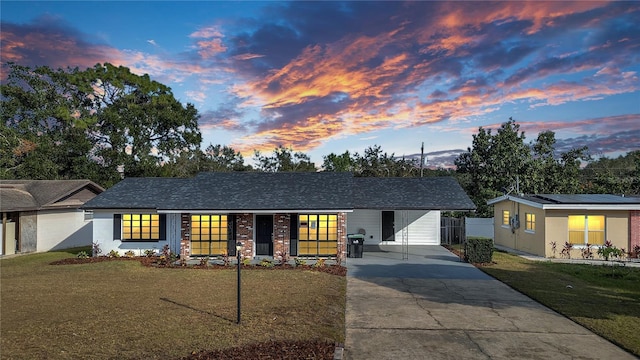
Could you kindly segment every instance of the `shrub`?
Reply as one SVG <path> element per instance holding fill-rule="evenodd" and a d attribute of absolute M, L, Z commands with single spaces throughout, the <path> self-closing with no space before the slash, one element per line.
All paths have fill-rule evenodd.
<path fill-rule="evenodd" d="M 465 260 L 472 263 L 490 263 L 492 260 L 493 245 L 493 241 L 491 238 L 479 237 L 468 237 L 465 243 Z"/>
<path fill-rule="evenodd" d="M 92 245 L 92 256 L 95 257 L 99 256 L 102 252 L 101 247 L 100 249 L 100 244 L 96 242 L 95 241 Z"/>
<path fill-rule="evenodd" d="M 116 258 L 120 257 L 120 256 L 119 252 L 115 250 L 111 250 L 108 254 L 107 256 L 111 258 Z"/>
<path fill-rule="evenodd" d="M 624 253 L 621 249 L 619 249 L 612 244 L 611 241 L 607 240 L 604 245 L 605 246 L 601 246 L 598 250 L 597 253 L 606 260 L 608 260 L 613 257 L 617 258 L 621 257 Z"/>
<path fill-rule="evenodd" d="M 555 258 L 556 256 L 557 249 L 557 245 L 556 241 L 552 241 L 548 244 L 551 245 L 552 254 L 552 258 Z"/>
<path fill-rule="evenodd" d="M 313 266 L 314 268 L 318 268 L 325 267 L 325 259 L 323 258 L 318 258 Z"/>
<path fill-rule="evenodd" d="M 147 257 L 153 257 L 156 253 L 155 254 L 155 250 L 152 249 L 148 249 L 144 251 L 144 255 Z"/>
<path fill-rule="evenodd" d="M 135 252 L 131 250 L 126 251 L 124 254 L 126 257 L 133 257 L 135 256 Z"/>
<path fill-rule="evenodd" d="M 270 268 L 274 266 L 274 264 L 272 260 L 266 259 L 262 259 L 259 264 L 259 265 L 263 267 Z"/>
<path fill-rule="evenodd" d="M 247 266 L 251 265 L 251 259 L 249 258 L 244 258 L 242 261 L 242 265 Z"/>
<path fill-rule="evenodd" d="M 593 259 L 593 254 L 592 249 L 591 251 L 593 245 L 587 243 L 585 248 L 582 249 L 582 258 L 585 259 Z"/>
<path fill-rule="evenodd" d="M 210 259 L 209 257 L 201 257 L 199 261 L 199 265 L 204 267 L 208 267 Z"/>
<path fill-rule="evenodd" d="M 227 250 L 225 249 L 224 249 L 221 256 L 222 261 L 224 266 L 230 266 L 231 264 L 231 260 Z"/>
<path fill-rule="evenodd" d="M 85 251 L 81 251 L 77 254 L 77 258 L 78 258 L 82 259 L 89 258 L 89 254 Z"/>
<path fill-rule="evenodd" d="M 571 257 L 571 251 L 573 248 L 573 244 L 569 243 L 570 242 L 565 242 L 564 246 L 561 252 L 561 256 L 565 257 L 568 259 L 572 258 Z"/>
<path fill-rule="evenodd" d="M 306 265 L 306 260 L 299 258 L 295 258 L 295 265 L 298 266 L 302 265 Z"/>
<path fill-rule="evenodd" d="M 278 251 L 277 254 L 278 263 L 279 265 L 283 265 L 287 264 L 289 260 L 289 256 L 287 252 L 288 251 Z"/>

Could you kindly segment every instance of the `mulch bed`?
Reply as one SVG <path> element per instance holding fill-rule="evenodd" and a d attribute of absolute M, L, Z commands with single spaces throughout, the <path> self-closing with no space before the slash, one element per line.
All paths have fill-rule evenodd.
<path fill-rule="evenodd" d="M 230 360 L 235 359 L 256 360 L 277 359 L 294 360 L 303 359 L 330 360 L 334 358 L 334 354 L 335 344 L 321 341 L 272 341 L 245 346 L 220 350 L 195 352 L 188 356 L 180 358 L 180 360 Z"/>
<path fill-rule="evenodd" d="M 136 260 L 141 262 L 144 266 L 164 268 L 183 269 L 221 270 L 231 270 L 236 269 L 236 265 L 230 266 L 226 266 L 217 264 L 199 265 L 184 265 L 186 266 L 175 265 L 159 264 L 157 258 L 153 257 L 118 257 L 98 256 L 100 257 L 76 258 L 68 258 L 55 261 L 50 263 L 50 265 L 68 265 L 94 263 L 109 261 L 127 261 Z M 284 265 L 275 265 L 271 267 L 267 267 L 256 265 L 242 265 L 242 270 L 300 270 L 317 271 L 339 276 L 346 276 L 347 268 L 340 265 L 328 265 L 315 267 L 311 265 L 300 265 L 294 266 L 286 264 Z"/>

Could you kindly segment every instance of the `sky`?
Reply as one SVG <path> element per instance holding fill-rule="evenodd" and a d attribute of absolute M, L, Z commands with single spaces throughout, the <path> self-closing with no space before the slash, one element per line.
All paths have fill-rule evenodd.
<path fill-rule="evenodd" d="M 175 98 L 198 108 L 203 150 L 210 144 L 230 145 L 250 160 L 255 149 L 268 154 L 278 145 L 306 153 L 318 166 L 328 153 L 363 152 L 367 147 L 378 145 L 387 153 L 407 157 L 419 154 L 423 142 L 428 167 L 451 166 L 456 156 L 470 147 L 479 127 L 495 129 L 512 117 L 526 134 L 526 142 L 532 142 L 542 130 L 555 131 L 559 153 L 586 145 L 594 156 L 615 157 L 640 148 L 640 2 L 574 1 L 518 1 L 322 2 L 108 1 L 38 1 L 0 1 L 0 60 L 29 66 L 74 67 L 86 68 L 102 62 L 121 65 L 171 87 Z"/>

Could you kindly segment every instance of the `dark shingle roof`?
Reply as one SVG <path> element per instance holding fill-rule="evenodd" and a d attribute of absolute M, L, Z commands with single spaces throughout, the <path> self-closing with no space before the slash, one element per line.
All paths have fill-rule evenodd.
<path fill-rule="evenodd" d="M 533 200 L 541 203 L 562 204 L 636 204 L 640 202 L 640 199 L 620 196 L 611 194 L 538 194 L 530 197 Z"/>
<path fill-rule="evenodd" d="M 200 174 L 194 178 L 192 186 L 184 188 L 182 193 L 183 201 L 173 201 L 170 207 L 174 209 L 200 209 L 204 210 L 213 208 L 228 210 L 269 210 L 273 209 L 288 210 L 322 210 L 343 210 L 352 208 L 351 182 L 353 177 L 348 173 L 332 173 L 290 172 L 272 173 L 250 172 L 235 172 L 219 173 L 214 172 Z"/>
<path fill-rule="evenodd" d="M 512 201 L 544 209 L 592 209 L 603 210 L 607 209 L 614 210 L 635 210 L 640 209 L 640 198 L 636 197 L 630 197 L 608 194 L 537 194 L 533 195 L 506 195 L 489 200 L 487 204 L 492 205 L 504 201 Z"/>
<path fill-rule="evenodd" d="M 430 210 L 474 210 L 476 207 L 455 179 L 451 177 L 429 177 L 425 178 L 354 178 L 354 208 L 367 209 L 400 209 L 409 210 L 413 209 Z"/>
<path fill-rule="evenodd" d="M 351 190 L 352 175 L 348 173 L 286 173 L 236 172 L 211 172 L 200 174 L 193 178 L 184 179 L 168 178 L 127 178 L 85 205 L 86 208 L 141 208 L 165 210 L 215 210 L 234 211 L 257 210 L 344 210 L 353 208 Z"/>
<path fill-rule="evenodd" d="M 66 198 L 80 191 L 85 188 L 96 194 L 103 192 L 103 188 L 89 180 L 0 180 L 0 208 L 4 211 L 24 211 L 37 210 L 59 206 L 78 207 L 82 204 L 78 201 L 63 202 Z"/>
<path fill-rule="evenodd" d="M 351 173 L 322 172 L 318 173 L 290 172 L 276 173 L 250 172 L 212 172 L 199 174 L 192 178 L 127 178 L 85 204 L 86 209 L 137 209 L 181 210 L 252 211 L 267 210 L 348 210 L 356 208 L 379 209 L 466 210 L 476 209 L 474 205 L 455 179 L 446 177 L 430 178 L 354 178 Z"/>

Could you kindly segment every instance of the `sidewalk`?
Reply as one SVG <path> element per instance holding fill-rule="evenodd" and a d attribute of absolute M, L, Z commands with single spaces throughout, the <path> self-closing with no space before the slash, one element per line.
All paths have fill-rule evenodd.
<path fill-rule="evenodd" d="M 637 358 L 591 332 L 492 278 L 469 264 L 460 262 L 458 258 L 440 246 L 411 246 L 409 260 L 403 260 L 399 248 L 386 248 L 379 252 L 365 252 L 363 259 L 348 258 L 345 359 L 353 360 L 368 359 L 612 359 L 635 359 Z"/>
<path fill-rule="evenodd" d="M 599 259 L 581 259 L 573 258 L 575 259 L 555 258 L 547 258 L 540 256 L 531 254 L 514 249 L 499 245 L 494 245 L 495 249 L 516 255 L 529 260 L 536 261 L 543 261 L 560 263 L 579 264 L 606 266 L 619 266 L 640 267 L 640 259 L 611 260 L 607 261 Z"/>

